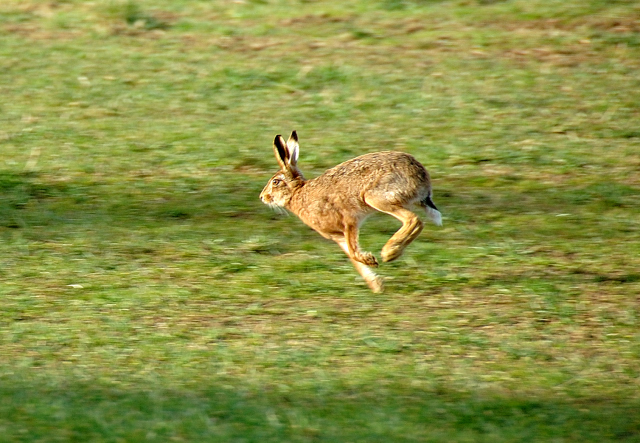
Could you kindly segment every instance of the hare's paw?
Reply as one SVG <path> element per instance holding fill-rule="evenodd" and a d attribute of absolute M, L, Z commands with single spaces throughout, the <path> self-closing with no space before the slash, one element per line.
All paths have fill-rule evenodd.
<path fill-rule="evenodd" d="M 367 281 L 367 284 L 372 291 L 372 292 L 377 293 L 382 293 L 384 290 L 383 278 L 376 276 L 375 277 Z"/>
<path fill-rule="evenodd" d="M 373 267 L 377 267 L 378 263 L 374 255 L 368 252 L 361 252 L 356 260 L 366 265 Z"/>
<path fill-rule="evenodd" d="M 400 257 L 404 250 L 404 246 L 395 244 L 397 245 L 385 245 L 381 252 L 381 257 L 384 262 L 389 262 L 394 260 Z"/>

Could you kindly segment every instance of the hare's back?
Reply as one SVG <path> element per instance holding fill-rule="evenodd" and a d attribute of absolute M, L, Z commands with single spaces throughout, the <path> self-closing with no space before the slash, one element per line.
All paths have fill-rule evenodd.
<path fill-rule="evenodd" d="M 315 187 L 327 188 L 343 194 L 361 195 L 365 192 L 383 193 L 388 196 L 392 194 L 403 200 L 412 200 L 425 197 L 429 193 L 430 187 L 430 181 L 429 174 L 421 163 L 409 154 L 393 151 L 384 151 L 363 155 L 340 164 L 328 170 L 320 176 L 313 180 Z"/>
<path fill-rule="evenodd" d="M 326 171 L 323 175 L 317 178 L 333 183 L 338 183 L 343 181 L 367 183 L 371 180 L 376 182 L 383 178 L 389 179 L 398 178 L 411 179 L 418 182 L 429 181 L 429 176 L 423 165 L 410 154 L 393 151 L 383 151 L 363 155 L 342 163 Z"/>

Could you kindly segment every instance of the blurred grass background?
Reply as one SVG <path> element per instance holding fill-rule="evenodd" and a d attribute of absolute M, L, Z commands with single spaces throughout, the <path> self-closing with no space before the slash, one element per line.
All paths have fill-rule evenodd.
<path fill-rule="evenodd" d="M 280 1 L 146 1 L 4 0 L 0 8 L 0 441 L 329 441 L 566 442 L 640 441 L 640 254 L 640 7 L 633 1 L 480 0 Z M 309 178 L 342 161 L 367 152 L 394 149 L 412 153 L 432 172 L 435 200 L 444 215 L 444 228 L 427 227 L 401 260 L 379 268 L 388 281 L 385 295 L 371 295 L 340 250 L 295 219 L 274 214 L 258 200 L 259 191 L 277 167 L 270 147 L 274 135 L 297 129 L 301 138 L 301 167 Z M 375 254 L 398 226 L 395 220 L 376 215 L 364 227 L 360 242 Z"/>

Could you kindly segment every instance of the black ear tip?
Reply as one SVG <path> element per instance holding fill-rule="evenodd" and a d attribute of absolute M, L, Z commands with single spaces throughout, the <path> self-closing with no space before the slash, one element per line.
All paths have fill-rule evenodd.
<path fill-rule="evenodd" d="M 294 129 L 291 134 L 291 138 L 292 138 L 297 141 L 298 141 L 298 138 L 297 133 Z"/>
<path fill-rule="evenodd" d="M 275 136 L 274 140 L 274 144 L 279 144 L 280 141 L 282 137 L 279 133 L 278 135 Z"/>

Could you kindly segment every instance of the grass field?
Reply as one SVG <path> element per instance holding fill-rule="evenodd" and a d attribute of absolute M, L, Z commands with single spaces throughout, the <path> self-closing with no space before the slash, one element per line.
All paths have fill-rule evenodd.
<path fill-rule="evenodd" d="M 0 4 L 0 442 L 208 442 L 640 442 L 640 5 L 632 0 L 577 0 L 169 1 L 3 0 Z M 309 178 L 342 161 L 367 152 L 392 149 L 413 153 L 432 173 L 435 201 L 444 215 L 444 227 L 428 226 L 400 260 L 379 267 L 386 280 L 386 293 L 372 295 L 336 244 L 326 241 L 295 218 L 275 214 L 258 200 L 259 192 L 276 168 L 271 145 L 275 133 L 299 132 L 302 169 Z M 364 226 L 360 243 L 375 254 L 399 226 L 394 219 L 376 215 Z"/>

